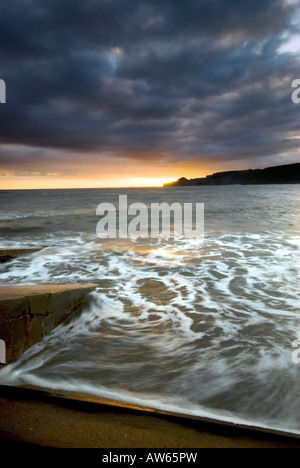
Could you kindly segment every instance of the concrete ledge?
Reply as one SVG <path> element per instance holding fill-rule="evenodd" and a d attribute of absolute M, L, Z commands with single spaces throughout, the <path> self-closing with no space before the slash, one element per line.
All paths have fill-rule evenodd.
<path fill-rule="evenodd" d="M 13 387 L 5 387 L 0 385 L 0 448 L 7 447 L 10 442 L 31 444 L 35 446 L 53 447 L 100 448 L 196 448 L 300 448 L 300 440 L 290 438 L 273 434 L 261 433 L 235 427 L 222 426 L 201 421 L 196 421 L 181 419 L 174 417 L 149 413 L 148 414 L 124 408 L 119 408 L 83 401 L 67 400 L 63 397 L 50 395 L 45 392 Z"/>
<path fill-rule="evenodd" d="M 224 427 L 224 431 L 233 429 L 244 431 L 248 431 L 259 438 L 259 434 L 264 434 L 277 436 L 281 438 L 293 440 L 298 440 L 300 448 L 300 433 L 284 431 L 279 429 L 273 429 L 245 421 L 235 422 L 231 420 L 224 420 L 218 419 L 216 414 L 215 418 L 193 414 L 188 414 L 183 412 L 176 412 L 168 410 L 163 410 L 141 404 L 136 404 L 123 400 L 116 400 L 85 393 L 67 390 L 57 390 L 50 388 L 43 388 L 38 386 L 28 385 L 22 385 L 17 387 L 1 385 L 0 380 L 0 395 L 3 390 L 10 388 L 14 391 L 32 392 L 40 397 L 48 397 L 56 399 L 71 400 L 78 402 L 89 403 L 106 407 L 111 409 L 132 411 L 159 416 L 164 416 L 188 422 L 195 421 L 201 423 L 219 427 Z"/>
<path fill-rule="evenodd" d="M 40 248 L 21 248 L 5 249 L 1 248 L 0 251 L 0 263 L 4 263 L 13 259 L 19 256 L 37 252 L 38 251 L 42 249 Z"/>
<path fill-rule="evenodd" d="M 80 311 L 85 303 L 88 293 L 96 287 L 95 285 L 62 285 L 46 284 L 44 285 L 0 287 L 0 340 L 4 340 L 6 347 L 6 363 L 8 364 L 14 361 L 28 349 L 48 334 L 56 327 L 62 323 L 73 314 Z"/>

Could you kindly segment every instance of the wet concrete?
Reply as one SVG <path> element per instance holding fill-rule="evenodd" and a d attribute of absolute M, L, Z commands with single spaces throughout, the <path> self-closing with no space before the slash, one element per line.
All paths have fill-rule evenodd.
<path fill-rule="evenodd" d="M 88 294 L 95 288 L 95 285 L 63 285 L 46 284 L 42 285 L 26 285 L 18 286 L 0 287 L 0 340 L 4 340 L 6 347 L 6 363 L 10 363 L 14 361 L 28 349 L 33 345 L 41 340 L 55 328 L 66 320 L 72 315 L 80 311 L 86 302 Z"/>
<path fill-rule="evenodd" d="M 261 433 L 234 427 L 229 427 L 205 422 L 182 419 L 165 415 L 148 414 L 125 408 L 110 407 L 105 405 L 66 399 L 62 397 L 52 396 L 43 392 L 21 388 L 0 386 L 0 446 L 6 446 L 9 442 L 30 444 L 51 447 L 113 448 L 284 448 L 300 448 L 300 441 L 273 434 Z"/>
<path fill-rule="evenodd" d="M 9 261 L 22 255 L 24 255 L 34 253 L 39 251 L 43 248 L 20 248 L 6 249 L 0 248 L 0 263 L 4 263 Z"/>

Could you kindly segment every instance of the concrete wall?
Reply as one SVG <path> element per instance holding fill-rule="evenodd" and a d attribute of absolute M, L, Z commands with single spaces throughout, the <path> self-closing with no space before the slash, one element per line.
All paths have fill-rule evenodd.
<path fill-rule="evenodd" d="M 6 347 L 6 364 L 10 363 L 16 360 L 25 351 L 40 340 L 72 315 L 80 311 L 87 300 L 88 293 L 94 289 L 96 285 L 86 285 L 82 286 L 74 285 L 38 285 L 36 286 L 27 286 L 5 287 L 0 288 L 0 340 L 4 340 Z"/>
<path fill-rule="evenodd" d="M 22 248 L 6 249 L 0 248 L 0 263 L 4 263 L 22 255 L 31 254 L 37 252 L 41 250 L 41 248 Z"/>

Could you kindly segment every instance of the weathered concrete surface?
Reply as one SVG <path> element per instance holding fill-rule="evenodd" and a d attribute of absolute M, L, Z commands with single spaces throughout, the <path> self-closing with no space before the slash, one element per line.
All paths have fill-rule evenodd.
<path fill-rule="evenodd" d="M 1 386 L 0 380 L 0 392 L 6 388 L 10 388 L 14 391 L 32 392 L 40 397 L 47 397 L 68 400 L 74 400 L 78 402 L 91 403 L 102 406 L 128 410 L 131 410 L 174 418 L 179 420 L 190 421 L 196 421 L 201 423 L 227 427 L 229 431 L 233 428 L 237 430 L 246 431 L 253 433 L 264 433 L 269 436 L 274 435 L 286 439 L 298 440 L 300 448 L 300 434 L 292 432 L 284 431 L 275 428 L 271 430 L 258 424 L 253 426 L 245 421 L 236 422 L 232 421 L 218 420 L 217 417 L 213 418 L 194 414 L 189 414 L 182 412 L 176 412 L 168 410 L 163 410 L 151 407 L 141 404 L 136 404 L 132 402 L 117 400 L 81 392 L 66 390 L 58 390 L 25 384 L 19 387 L 9 387 Z"/>
<path fill-rule="evenodd" d="M 191 421 L 176 418 L 144 413 L 122 408 L 113 408 L 102 405 L 77 401 L 66 400 L 62 398 L 52 397 L 44 393 L 20 388 L 6 387 L 0 387 L 0 448 L 9 446 L 9 441 L 22 442 L 43 446 L 58 447 L 113 448 L 224 448 L 300 448 L 300 441 L 272 434 L 261 433 L 197 421 Z"/>
<path fill-rule="evenodd" d="M 0 339 L 5 341 L 6 347 L 6 364 L 10 363 L 16 360 L 21 354 L 48 334 L 56 327 L 67 319 L 73 314 L 81 310 L 82 306 L 85 304 L 88 293 L 94 289 L 96 285 L 64 285 L 44 284 L 46 285 L 0 287 Z"/>
<path fill-rule="evenodd" d="M 40 248 L 20 248 L 8 249 L 0 248 L 0 263 L 4 263 L 13 259 L 19 256 L 27 254 L 34 253 L 42 249 Z"/>

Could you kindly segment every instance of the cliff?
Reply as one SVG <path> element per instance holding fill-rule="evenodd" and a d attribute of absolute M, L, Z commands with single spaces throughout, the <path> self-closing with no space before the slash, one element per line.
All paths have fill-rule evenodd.
<path fill-rule="evenodd" d="M 256 185 L 261 184 L 296 184 L 300 183 L 300 163 L 270 167 L 263 169 L 255 169 L 221 172 L 214 173 L 203 178 L 187 179 L 183 177 L 173 182 L 164 184 L 164 187 L 177 186 L 199 186 L 222 185 L 248 185 L 252 184 Z"/>

